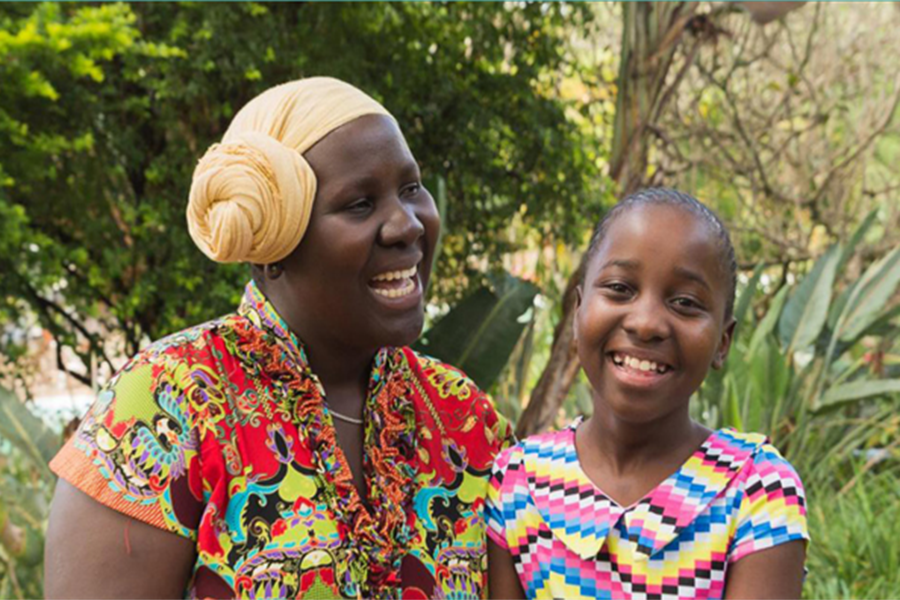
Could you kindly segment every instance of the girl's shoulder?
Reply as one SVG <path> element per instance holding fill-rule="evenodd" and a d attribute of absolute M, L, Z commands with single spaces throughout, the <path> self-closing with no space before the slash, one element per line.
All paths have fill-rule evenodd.
<path fill-rule="evenodd" d="M 713 432 L 708 443 L 712 453 L 720 455 L 725 459 L 734 456 L 742 455 L 752 460 L 752 464 L 758 467 L 769 465 L 790 465 L 778 449 L 765 434 L 752 432 L 741 432 L 733 428 L 727 427 Z"/>
<path fill-rule="evenodd" d="M 711 470 L 722 470 L 729 473 L 734 485 L 741 486 L 746 494 L 773 493 L 803 497 L 803 488 L 800 476 L 796 470 L 764 433 L 740 432 L 731 428 L 724 428 L 715 431 L 707 442 L 704 454 L 704 465 Z"/>
<path fill-rule="evenodd" d="M 524 468 L 526 464 L 532 469 L 539 463 L 543 467 L 552 468 L 554 464 L 565 465 L 577 461 L 577 456 L 574 444 L 574 428 L 577 422 L 565 428 L 533 435 L 518 441 L 499 453 L 495 460 L 495 472 L 504 471 L 512 467 L 516 469 Z"/>

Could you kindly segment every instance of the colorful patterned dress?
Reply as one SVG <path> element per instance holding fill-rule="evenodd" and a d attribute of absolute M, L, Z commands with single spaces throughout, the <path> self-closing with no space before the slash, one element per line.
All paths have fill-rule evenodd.
<path fill-rule="evenodd" d="M 634 505 L 622 508 L 593 484 L 579 465 L 574 443 L 576 423 L 563 431 L 534 436 L 502 452 L 495 461 L 488 501 L 488 534 L 498 545 L 509 550 L 528 598 L 649 598 L 722 598 L 728 566 L 748 554 L 794 540 L 808 540 L 803 486 L 793 468 L 762 435 L 739 433 L 728 428 L 714 432 L 680 468 Z"/>
<path fill-rule="evenodd" d="M 187 593 L 188 597 L 301 598 L 363 597 L 382 598 L 476 598 L 484 595 L 486 567 L 484 505 L 492 460 L 511 438 L 510 425 L 495 412 L 486 396 L 458 370 L 404 348 L 383 348 L 374 359 L 365 411 L 364 464 L 370 510 L 363 505 L 337 441 L 320 382 L 310 370 L 304 349 L 252 282 L 237 313 L 163 339 L 138 354 L 106 386 L 72 438 L 50 465 L 57 474 L 100 502 L 131 517 L 196 541 L 197 559 Z"/>

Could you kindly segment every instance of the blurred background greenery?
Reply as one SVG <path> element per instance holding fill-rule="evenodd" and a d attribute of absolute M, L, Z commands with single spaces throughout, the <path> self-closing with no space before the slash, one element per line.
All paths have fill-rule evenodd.
<path fill-rule="evenodd" d="M 0 4 L 0 527 L 0 598 L 41 596 L 42 535 L 54 478 L 46 466 L 81 405 L 59 401 L 59 392 L 84 399 L 128 357 L 154 338 L 232 310 L 249 273 L 207 262 L 188 239 L 183 214 L 192 168 L 205 147 L 221 135 L 235 110 L 266 87 L 297 77 L 328 74 L 355 83 L 383 102 L 397 115 L 444 216 L 444 230 L 421 348 L 460 366 L 490 392 L 523 436 L 591 411 L 590 395 L 571 348 L 572 289 L 591 228 L 617 197 L 646 184 L 684 188 L 715 208 L 730 225 L 740 260 L 737 340 L 726 367 L 709 378 L 692 407 L 705 424 L 766 432 L 796 466 L 808 487 L 812 539 L 806 597 L 875 598 L 900 596 L 900 532 L 898 294 L 900 279 L 900 138 L 898 69 L 900 11 L 890 4 L 717 3 L 535 4 L 48 3 Z"/>

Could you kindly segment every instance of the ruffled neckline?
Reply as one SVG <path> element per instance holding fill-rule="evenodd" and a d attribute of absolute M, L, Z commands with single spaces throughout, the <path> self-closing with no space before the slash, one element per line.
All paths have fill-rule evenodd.
<path fill-rule="evenodd" d="M 412 401 L 411 370 L 404 352 L 398 348 L 381 348 L 374 357 L 364 412 L 364 469 L 370 510 L 365 505 L 355 485 L 345 456 L 337 442 L 333 419 L 327 407 L 324 388 L 309 366 L 306 349 L 252 280 L 247 287 L 238 313 L 247 318 L 235 328 L 237 344 L 249 367 L 265 375 L 282 394 L 299 434 L 309 445 L 315 470 L 321 477 L 329 506 L 335 516 L 349 565 L 342 585 L 345 596 L 391 597 L 400 584 L 400 565 L 411 536 L 408 518 L 415 493 L 416 415 Z"/>

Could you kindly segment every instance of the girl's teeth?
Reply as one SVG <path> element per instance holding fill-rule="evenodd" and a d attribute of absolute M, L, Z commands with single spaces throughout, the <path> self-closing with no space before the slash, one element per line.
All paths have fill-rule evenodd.
<path fill-rule="evenodd" d="M 630 356 L 615 354 L 613 357 L 615 364 L 627 366 L 627 367 L 644 372 L 657 372 L 661 374 L 665 372 L 667 368 L 663 365 L 657 363 L 653 361 L 645 360 L 641 360 Z"/>

